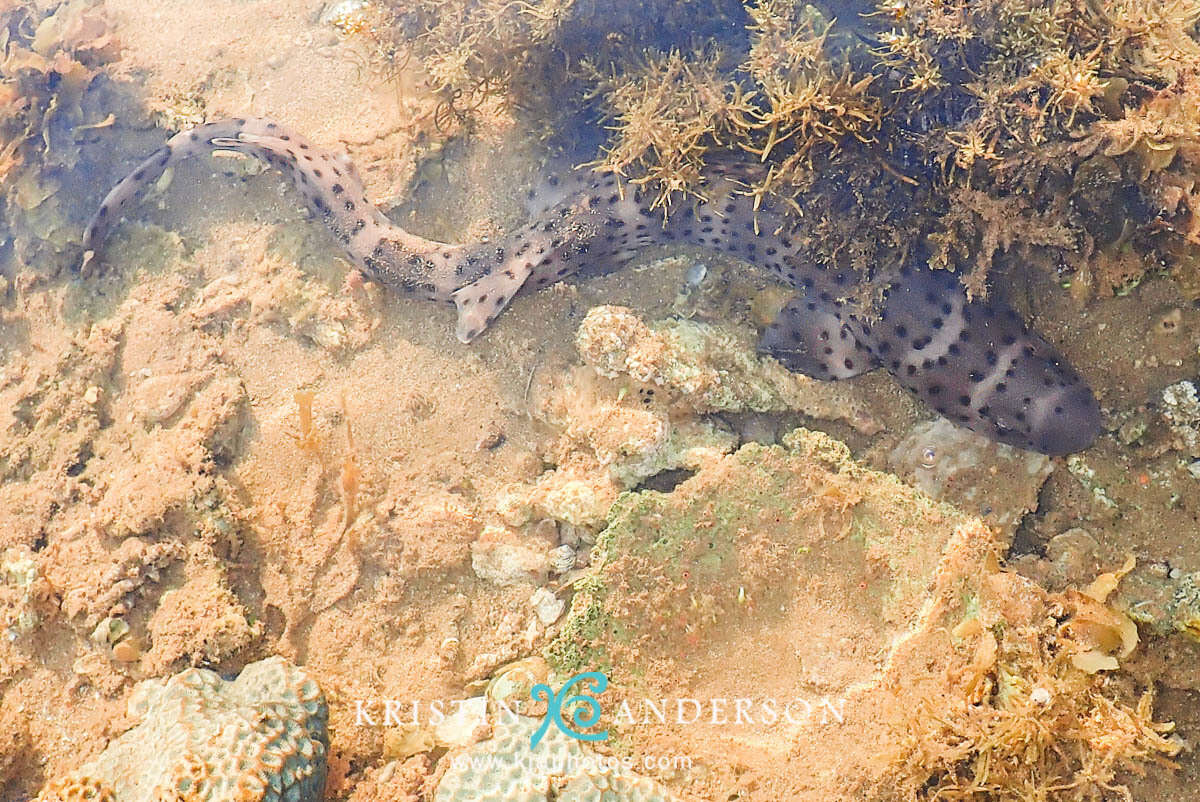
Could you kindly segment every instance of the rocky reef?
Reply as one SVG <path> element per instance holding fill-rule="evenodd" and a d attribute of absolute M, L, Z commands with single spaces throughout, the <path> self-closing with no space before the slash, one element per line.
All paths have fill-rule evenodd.
<path fill-rule="evenodd" d="M 1052 594 L 997 563 L 993 535 L 978 522 L 852 460 L 841 444 L 817 433 L 797 429 L 780 447 L 744 446 L 733 454 L 714 457 L 670 495 L 646 491 L 621 496 L 596 543 L 596 571 L 577 584 L 570 614 L 546 654 L 563 677 L 596 666 L 614 678 L 623 705 L 643 694 L 656 699 L 676 681 L 718 661 L 739 660 L 740 675 L 761 679 L 762 660 L 785 673 L 784 686 L 840 694 L 851 715 L 882 716 L 887 733 L 875 744 L 888 759 L 885 770 L 868 759 L 855 771 L 878 777 L 872 793 L 934 788 L 968 798 L 1056 798 L 1053 777 L 1092 790 L 1112 787 L 1115 767 L 1177 755 L 1182 744 L 1168 736 L 1172 726 L 1153 720 L 1152 696 L 1096 680 L 1099 672 L 1117 672 L 1138 646 L 1137 626 L 1108 599 L 1133 564 L 1095 578 L 1087 587 Z M 625 742 L 661 742 L 663 728 L 630 719 L 618 727 Z M 813 721 L 800 728 L 826 745 L 852 736 Z M 756 655 L 746 647 L 783 636 L 789 654 Z M 742 736 L 723 729 L 722 741 L 732 753 L 763 736 L 758 731 Z M 911 684 L 915 704 L 897 712 L 893 695 Z M 708 679 L 700 687 L 736 688 L 738 682 Z M 785 759 L 793 760 L 807 749 L 794 746 Z"/>

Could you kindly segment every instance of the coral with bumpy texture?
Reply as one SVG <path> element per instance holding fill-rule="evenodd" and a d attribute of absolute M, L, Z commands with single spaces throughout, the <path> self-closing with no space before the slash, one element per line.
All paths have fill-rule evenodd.
<path fill-rule="evenodd" d="M 103 799 L 112 802 L 150 802 L 163 799 L 236 800 L 240 802 L 315 802 L 321 798 L 325 779 L 328 738 L 326 727 L 328 712 L 322 691 L 304 671 L 275 656 L 246 666 L 235 680 L 225 681 L 212 671 L 192 668 L 165 680 L 147 680 L 135 688 L 129 703 L 129 714 L 142 722 L 114 741 L 96 758 L 70 774 L 50 782 L 38 796 L 38 802 L 78 802 Z"/>
<path fill-rule="evenodd" d="M 448 757 L 452 766 L 440 779 L 433 802 L 544 802 L 553 799 L 563 802 L 585 802 L 602 799 L 611 802 L 674 802 L 677 798 L 659 783 L 633 773 L 619 759 L 594 753 L 553 726 L 547 728 L 537 747 L 531 750 L 530 739 L 542 723 L 541 719 L 519 716 L 504 716 L 497 723 L 495 736 Z"/>

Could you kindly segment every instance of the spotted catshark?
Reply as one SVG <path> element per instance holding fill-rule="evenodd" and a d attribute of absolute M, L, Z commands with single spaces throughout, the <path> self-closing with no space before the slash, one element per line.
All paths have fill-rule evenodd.
<path fill-rule="evenodd" d="M 456 305 L 457 337 L 467 344 L 483 333 L 519 292 L 544 287 L 583 270 L 610 270 L 628 261 L 647 246 L 695 246 L 724 252 L 762 267 L 798 291 L 762 336 L 760 347 L 794 371 L 825 380 L 844 379 L 880 367 L 948 419 L 1004 443 L 1049 454 L 1065 454 L 1088 448 L 1100 431 L 1100 410 L 1092 392 L 1060 354 L 998 298 L 969 299 L 954 273 L 913 263 L 900 268 L 875 309 L 868 312 L 849 300 L 856 277 L 807 262 L 791 236 L 786 213 L 738 192 L 734 180 L 716 170 L 710 178 L 707 201 L 684 205 L 665 220 L 642 189 L 612 176 L 576 170 L 531 193 L 531 221 L 494 243 L 446 244 L 415 236 L 393 223 L 366 197 L 362 181 L 347 156 L 326 151 L 277 123 L 251 117 L 207 123 L 173 136 L 106 195 L 84 235 L 84 270 L 92 268 L 107 232 L 171 164 L 199 153 L 226 149 L 256 156 L 289 176 L 314 215 L 326 224 L 351 259 L 367 276 L 403 293 Z"/>

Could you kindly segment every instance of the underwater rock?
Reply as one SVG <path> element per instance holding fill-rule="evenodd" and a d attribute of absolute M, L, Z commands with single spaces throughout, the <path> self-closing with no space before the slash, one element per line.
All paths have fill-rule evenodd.
<path fill-rule="evenodd" d="M 606 479 L 588 479 L 601 502 L 597 507 L 569 497 L 584 491 L 564 478 L 543 477 L 538 483 L 543 489 L 541 506 L 554 518 L 576 525 L 600 524 L 615 495 L 610 488 L 629 489 L 654 474 L 681 468 L 693 471 L 707 453 L 727 453 L 737 446 L 737 436 L 706 420 L 699 420 L 686 405 L 681 409 L 671 403 L 670 394 L 640 385 L 626 376 L 607 378 L 591 367 L 583 366 L 551 378 L 547 387 L 536 392 L 531 405 L 535 416 L 561 431 L 547 458 L 556 465 L 572 468 L 576 477 L 608 475 Z"/>
<path fill-rule="evenodd" d="M 530 497 L 531 503 L 546 516 L 576 526 L 589 527 L 602 525 L 609 508 L 619 492 L 618 488 L 605 472 L 590 476 L 581 471 L 572 470 L 573 466 L 566 466 L 542 476 L 536 484 Z"/>
<path fill-rule="evenodd" d="M 1171 725 L 1154 720 L 1151 696 L 1095 681 L 1096 671 L 1120 671 L 1138 641 L 1134 624 L 1106 600 L 1129 567 L 1099 577 L 1084 589 L 1053 594 L 999 565 L 993 529 L 851 458 L 847 447 L 825 435 L 800 429 L 784 437 L 784 446 L 746 445 L 733 454 L 715 458 L 671 493 L 624 493 L 596 543 L 596 570 L 576 581 L 570 612 L 546 655 L 560 677 L 591 668 L 607 674 L 606 712 L 628 701 L 678 694 L 679 677 L 687 677 L 689 696 L 731 697 L 768 680 L 773 694 L 819 693 L 845 700 L 845 719 L 870 726 L 797 725 L 786 740 L 771 729 L 717 725 L 697 736 L 703 722 L 692 722 L 675 734 L 696 756 L 691 772 L 708 772 L 707 788 L 734 789 L 742 772 L 728 771 L 729 755 L 762 754 L 760 765 L 801 766 L 798 777 L 836 762 L 837 777 L 874 777 L 876 784 L 827 798 L 915 799 L 931 785 L 965 791 L 963 781 L 990 771 L 989 788 L 1036 788 L 1045 777 L 1074 778 L 1088 787 L 1112 783 L 1109 756 L 1145 761 L 1178 753 L 1179 745 L 1166 737 Z M 660 724 L 609 718 L 610 731 L 635 756 L 671 743 Z M 804 778 L 770 798 L 807 798 Z M 1036 727 L 1042 735 L 1033 746 L 1019 734 Z"/>
<path fill-rule="evenodd" d="M 602 306 L 591 309 L 577 333 L 576 344 L 582 359 L 606 377 L 625 373 L 637 381 L 660 387 L 681 398 L 697 412 L 799 412 L 824 420 L 841 420 L 868 434 L 878 430 L 865 409 L 843 386 L 818 381 L 786 370 L 776 361 L 759 356 L 754 345 L 745 334 L 729 326 L 688 320 L 668 320 L 648 325 L 628 309 L 614 306 Z"/>
<path fill-rule="evenodd" d="M 1200 457 L 1200 401 L 1195 384 L 1190 381 L 1182 381 L 1165 388 L 1162 393 L 1163 413 L 1176 439 L 1176 446 L 1194 457 Z"/>
<path fill-rule="evenodd" d="M 1051 460 L 1043 454 L 1022 450 L 996 442 L 940 418 L 915 425 L 889 455 L 888 466 L 902 479 L 936 499 L 950 502 L 967 512 L 978 515 L 1011 535 L 1025 514 L 1037 507 L 1039 490 L 1054 468 Z"/>
<path fill-rule="evenodd" d="M 1114 605 L 1139 624 L 1150 627 L 1154 633 L 1160 635 L 1180 634 L 1200 643 L 1200 572 L 1167 571 L 1162 565 L 1148 564 L 1137 568 L 1124 578 L 1114 600 Z"/>
<path fill-rule="evenodd" d="M 115 740 L 96 758 L 67 775 L 50 781 L 37 798 L 38 802 L 79 802 L 102 799 L 111 802 L 152 802 L 163 799 L 236 799 L 248 802 L 317 802 L 321 798 L 326 772 L 328 710 L 322 691 L 306 672 L 275 656 L 246 666 L 235 680 L 225 681 L 212 671 L 193 668 L 169 678 L 143 681 L 134 689 L 129 702 L 129 715 L 141 722 Z"/>
<path fill-rule="evenodd" d="M 539 584 L 545 580 L 549 569 L 549 563 L 547 555 L 520 542 L 506 530 L 493 526 L 485 528 L 479 539 L 471 544 L 471 565 L 476 576 L 499 586 L 505 586 L 522 583 Z"/>
<path fill-rule="evenodd" d="M 985 532 L 979 523 L 905 485 L 892 476 L 867 470 L 853 460 L 844 444 L 818 432 L 799 429 L 784 437 L 784 446 L 745 445 L 733 454 L 712 456 L 690 480 L 668 494 L 648 491 L 623 494 L 614 506 L 592 552 L 595 569 L 576 583 L 570 612 L 547 652 L 551 664 L 566 676 L 591 666 L 623 672 L 646 654 L 681 657 L 712 634 L 741 626 L 755 611 L 785 606 L 807 622 L 825 620 L 825 606 L 843 598 L 848 607 L 804 648 L 801 680 L 821 687 L 844 686 L 870 678 L 874 663 L 839 651 L 863 632 L 872 632 L 869 651 L 885 651 L 892 636 L 900 637 L 920 610 L 946 541 L 957 532 Z M 821 585 L 820 599 L 793 596 L 793 590 Z M 853 599 L 883 599 L 880 607 L 867 612 Z"/>
<path fill-rule="evenodd" d="M 674 802 L 677 798 L 659 783 L 633 773 L 618 758 L 594 753 L 553 726 L 548 728 L 532 754 L 530 740 L 543 722 L 540 718 L 505 715 L 496 723 L 496 735 L 465 750 L 448 754 L 445 758 L 451 766 L 438 783 L 433 802 L 591 802 L 602 799 L 617 802 Z"/>
<path fill-rule="evenodd" d="M 193 547 L 186 570 L 188 577 L 183 585 L 164 591 L 146 625 L 151 645 L 141 666 L 150 676 L 168 672 L 182 661 L 198 664 L 217 665 L 250 644 L 262 633 L 261 621 L 252 623 L 253 617 L 231 589 L 224 565 L 204 550 Z"/>
<path fill-rule="evenodd" d="M 1078 527 L 1073 527 L 1051 538 L 1046 545 L 1046 557 L 1050 564 L 1050 577 L 1063 585 L 1081 585 L 1087 578 L 1096 576 L 1100 569 L 1098 558 L 1099 545 L 1095 538 L 1086 530 Z"/>
<path fill-rule="evenodd" d="M 534 607 L 535 613 L 543 625 L 550 626 L 560 617 L 565 609 L 565 602 L 555 596 L 553 592 L 545 588 L 538 588 L 530 598 L 530 603 Z"/>

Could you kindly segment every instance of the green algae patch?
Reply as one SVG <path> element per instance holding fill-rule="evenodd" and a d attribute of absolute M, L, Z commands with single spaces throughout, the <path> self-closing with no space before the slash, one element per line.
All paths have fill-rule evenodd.
<path fill-rule="evenodd" d="M 671 493 L 633 492 L 620 495 L 595 546 L 593 572 L 578 583 L 570 614 L 548 652 L 549 663 L 563 676 L 597 668 L 610 678 L 603 700 L 605 726 L 624 752 L 638 756 L 674 743 L 731 786 L 738 780 L 727 768 L 730 754 L 804 778 L 825 771 L 862 795 L 829 794 L 833 798 L 917 798 L 930 787 L 961 799 L 1069 799 L 1063 788 L 1116 788 L 1116 767 L 1170 759 L 1181 746 L 1170 738 L 1171 724 L 1154 718 L 1153 697 L 1124 682 L 1100 682 L 1100 672 L 1118 672 L 1135 642 L 1112 636 L 1128 626 L 1102 599 L 1074 589 L 1054 594 L 999 566 L 995 533 L 979 521 L 855 461 L 843 445 L 824 434 L 799 429 L 785 437 L 786 446 L 746 445 L 733 454 L 713 456 Z M 761 699 L 815 699 L 840 712 L 836 726 L 817 719 L 791 722 L 783 738 L 775 723 L 753 716 L 736 720 L 706 706 L 704 720 L 656 720 L 638 705 L 646 698 L 665 710 L 677 698 L 742 701 L 747 710 L 762 710 Z M 775 788 L 776 798 L 800 798 L 802 787 Z"/>
<path fill-rule="evenodd" d="M 786 437 L 787 447 L 750 444 L 729 455 L 714 455 L 704 461 L 697 473 L 670 493 L 650 491 L 623 493 L 615 502 L 594 549 L 594 573 L 578 583 L 568 619 L 546 653 L 553 666 L 565 675 L 596 668 L 629 678 L 644 675 L 648 662 L 674 659 L 725 631 L 777 618 L 779 609 L 795 609 L 794 592 L 815 582 L 839 587 L 839 597 L 863 616 L 862 629 L 882 637 L 871 648 L 885 653 L 890 636 L 906 630 L 914 621 L 949 536 L 971 520 L 885 475 L 856 464 L 843 445 L 825 435 L 800 429 Z"/>
<path fill-rule="evenodd" d="M 605 611 L 605 603 L 608 593 L 602 581 L 596 576 L 588 576 L 576 583 L 570 614 L 557 637 L 547 648 L 547 658 L 558 670 L 567 675 L 572 675 L 587 670 L 600 670 L 607 673 L 613 665 L 603 644 L 615 636 L 619 640 L 627 640 L 616 633 L 616 621 Z"/>

